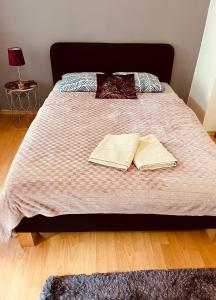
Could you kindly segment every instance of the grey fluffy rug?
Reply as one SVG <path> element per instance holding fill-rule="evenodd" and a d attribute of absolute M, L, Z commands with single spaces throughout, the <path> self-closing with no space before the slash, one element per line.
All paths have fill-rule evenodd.
<path fill-rule="evenodd" d="M 44 286 L 43 291 L 40 297 L 40 300 L 67 300 L 71 299 L 76 300 L 97 300 L 101 299 L 112 300 L 164 300 L 199 300 L 216 300 L 216 269 L 183 269 L 181 270 L 173 270 L 165 271 L 161 270 L 118 273 L 94 274 L 88 276 L 86 275 L 75 275 L 54 277 L 52 276 L 48 278 Z"/>

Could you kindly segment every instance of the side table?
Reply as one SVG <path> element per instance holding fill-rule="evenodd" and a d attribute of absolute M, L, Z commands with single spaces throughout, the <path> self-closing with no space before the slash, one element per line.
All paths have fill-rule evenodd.
<path fill-rule="evenodd" d="M 32 80 L 27 80 L 29 81 L 23 81 L 23 85 L 24 84 L 22 89 L 20 89 L 18 85 L 19 81 L 15 81 L 6 83 L 5 86 L 5 91 L 8 102 L 9 108 L 11 111 L 12 117 L 12 121 L 15 127 L 21 127 L 22 122 L 22 117 L 26 117 L 28 120 L 27 124 L 23 127 L 28 127 L 30 125 L 31 121 L 36 115 L 40 105 L 39 101 L 38 92 L 38 83 Z"/>

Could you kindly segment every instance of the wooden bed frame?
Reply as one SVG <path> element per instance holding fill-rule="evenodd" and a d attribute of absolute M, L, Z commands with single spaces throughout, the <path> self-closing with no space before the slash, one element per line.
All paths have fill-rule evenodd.
<path fill-rule="evenodd" d="M 174 50 L 172 46 L 167 44 L 127 44 L 93 43 L 56 43 L 51 46 L 50 52 L 53 80 L 54 85 L 60 79 L 63 74 L 70 72 L 102 72 L 111 73 L 117 71 L 127 71 L 131 72 L 136 71 L 153 73 L 159 77 L 160 81 L 170 83 L 172 72 L 174 56 Z M 202 216 L 180 216 L 154 215 L 104 214 L 88 214 L 86 215 L 68 215 L 53 217 L 47 217 L 40 215 L 30 218 L 24 217 L 20 223 L 15 229 L 18 234 L 21 244 L 26 246 L 35 244 L 36 238 L 36 232 L 62 232 L 85 231 L 112 231 L 116 230 L 121 231 L 136 230 L 161 230 L 196 229 L 216 228 L 216 217 Z M 216 230 L 210 229 L 206 231 L 212 240 L 216 240 Z"/>

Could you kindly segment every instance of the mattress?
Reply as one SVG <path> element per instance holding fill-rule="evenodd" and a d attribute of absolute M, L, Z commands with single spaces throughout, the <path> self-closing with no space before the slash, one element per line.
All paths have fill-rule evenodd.
<path fill-rule="evenodd" d="M 99 213 L 183 215 L 199 216 L 203 215 L 216 216 L 216 147 L 202 127 L 195 115 L 175 93 L 138 94 L 138 99 L 95 99 L 95 93 L 63 93 L 52 91 L 30 127 L 17 154 L 11 166 L 0 202 L 0 237 L 3 241 L 9 238 L 12 231 L 24 216 L 31 217 L 40 214 L 50 217 L 67 214 L 82 214 Z M 132 133 L 138 132 L 142 135 L 154 134 L 163 144 L 178 160 L 178 166 L 171 169 L 151 171 L 138 171 L 133 164 L 127 172 L 88 163 L 88 158 L 91 152 L 106 134 Z"/>
<path fill-rule="evenodd" d="M 170 85 L 167 83 L 162 83 L 164 87 L 164 92 L 162 93 L 171 93 L 175 94 L 175 92 L 171 86 L 172 85 Z"/>

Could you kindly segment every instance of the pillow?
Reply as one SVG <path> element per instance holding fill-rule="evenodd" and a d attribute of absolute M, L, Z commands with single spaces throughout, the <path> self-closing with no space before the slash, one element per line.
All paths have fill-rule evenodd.
<path fill-rule="evenodd" d="M 81 72 L 79 73 L 68 73 L 63 75 L 58 87 L 59 92 L 96 92 L 97 88 L 97 84 L 96 73 L 94 72 Z"/>
<path fill-rule="evenodd" d="M 97 74 L 97 87 L 96 98 L 107 99 L 136 99 L 137 97 L 135 87 L 134 75 L 133 74 L 127 75 L 119 75 Z"/>
<path fill-rule="evenodd" d="M 135 82 L 135 87 L 137 92 L 146 93 L 159 93 L 164 91 L 164 87 L 163 86 L 159 80 L 157 76 L 154 75 L 149 73 L 137 72 L 116 72 L 115 75 L 119 75 L 134 74 Z"/>
<path fill-rule="evenodd" d="M 101 72 L 73 72 L 71 73 L 67 73 L 62 75 L 62 79 L 68 78 L 71 77 L 83 76 L 85 77 L 92 76 L 96 76 L 96 74 L 105 74 Z"/>

